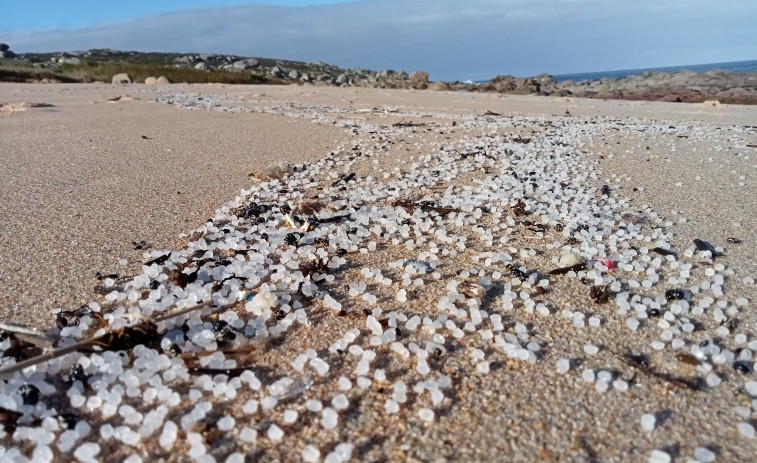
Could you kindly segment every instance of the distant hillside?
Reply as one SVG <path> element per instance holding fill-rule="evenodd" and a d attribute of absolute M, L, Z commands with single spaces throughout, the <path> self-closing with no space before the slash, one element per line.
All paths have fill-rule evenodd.
<path fill-rule="evenodd" d="M 209 54 L 150 53 L 99 49 L 77 52 L 31 53 L 21 54 L 9 53 L 6 47 L 4 59 L 0 59 L 0 80 L 19 82 L 110 82 L 114 75 L 126 73 L 137 83 L 143 83 L 149 77 L 165 76 L 170 82 L 249 84 L 285 84 L 342 85 L 395 88 L 413 87 L 412 82 L 423 80 L 424 86 L 427 81 L 427 73 L 424 79 L 412 79 L 408 73 L 390 70 L 376 71 L 355 68 L 345 69 L 319 62 L 308 63 L 304 62 L 255 57 L 243 57 L 231 55 Z"/>

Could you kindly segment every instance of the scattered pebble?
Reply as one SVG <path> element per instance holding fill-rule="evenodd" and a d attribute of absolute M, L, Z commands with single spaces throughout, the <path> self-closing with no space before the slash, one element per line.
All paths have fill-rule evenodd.
<path fill-rule="evenodd" d="M 667 452 L 660 450 L 653 450 L 649 456 L 648 463 L 669 463 L 671 460 L 671 456 Z"/>
<path fill-rule="evenodd" d="M 652 414 L 642 414 L 640 421 L 641 426 L 643 430 L 649 432 L 653 431 L 656 425 L 656 417 Z"/>

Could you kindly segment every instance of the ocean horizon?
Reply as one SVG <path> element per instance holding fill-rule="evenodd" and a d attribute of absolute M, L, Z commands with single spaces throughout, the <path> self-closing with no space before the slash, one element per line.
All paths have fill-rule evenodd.
<path fill-rule="evenodd" d="M 604 78 L 612 78 L 614 79 L 631 75 L 643 73 L 647 71 L 668 72 L 673 72 L 681 70 L 706 71 L 717 69 L 725 71 L 744 72 L 757 71 L 757 60 L 749 60 L 745 61 L 728 62 L 660 67 L 656 67 L 632 69 L 600 71 L 596 71 L 580 73 L 562 74 L 556 74 L 552 76 L 559 82 L 570 80 L 577 82 L 587 80 L 598 80 Z M 479 83 L 487 82 L 489 80 L 483 80 L 474 82 Z"/>

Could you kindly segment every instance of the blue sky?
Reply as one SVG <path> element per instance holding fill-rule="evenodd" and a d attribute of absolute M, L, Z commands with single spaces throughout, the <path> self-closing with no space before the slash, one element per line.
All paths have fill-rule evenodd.
<path fill-rule="evenodd" d="M 215 53 L 311 61 L 318 60 L 344 67 L 428 71 L 432 80 L 485 80 L 502 73 L 521 76 L 667 66 L 757 59 L 757 0 L 547 0 L 263 0 L 251 1 L 215 0 L 131 0 L 124 2 L 72 0 L 5 1 L 0 16 L 0 42 L 8 43 L 15 53 L 85 50 L 90 48 L 191 53 Z"/>

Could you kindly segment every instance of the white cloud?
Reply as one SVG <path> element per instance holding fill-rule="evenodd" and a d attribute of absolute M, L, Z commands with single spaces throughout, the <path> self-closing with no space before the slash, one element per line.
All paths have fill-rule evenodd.
<path fill-rule="evenodd" d="M 17 52 L 106 48 L 146 51 L 211 52 L 311 61 L 320 60 L 345 67 L 387 68 L 430 71 L 432 79 L 486 79 L 498 74 L 533 75 L 542 72 L 573 72 L 757 58 L 757 33 L 748 20 L 757 14 L 757 5 L 751 0 L 731 0 L 726 8 L 718 0 L 638 0 L 634 2 L 602 0 L 483 0 L 467 2 L 447 0 L 366 0 L 357 2 L 297 8 L 254 5 L 179 12 L 150 16 L 127 22 L 106 24 L 79 30 L 30 31 L 23 33 L 5 33 L 2 38 Z"/>

